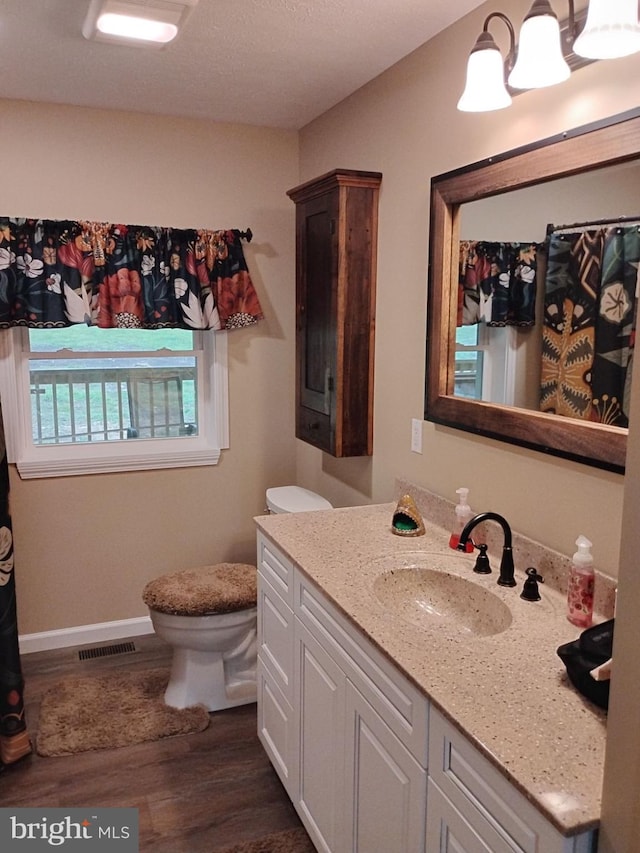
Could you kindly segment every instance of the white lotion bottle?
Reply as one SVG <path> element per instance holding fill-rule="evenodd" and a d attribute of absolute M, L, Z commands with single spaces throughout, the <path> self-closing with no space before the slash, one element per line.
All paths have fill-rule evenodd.
<path fill-rule="evenodd" d="M 455 491 L 459 497 L 459 501 L 455 508 L 455 518 L 453 527 L 449 542 L 450 548 L 456 550 L 459 542 L 461 532 L 467 523 L 473 516 L 473 512 L 468 503 L 469 488 L 461 487 Z M 474 549 L 473 543 L 469 540 L 465 547 L 465 553 L 472 553 Z"/>
<path fill-rule="evenodd" d="M 593 615 L 595 574 L 593 566 L 593 557 L 591 553 L 592 543 L 584 536 L 580 535 L 576 541 L 578 548 L 572 559 L 567 596 L 567 617 L 570 622 L 578 627 L 587 628 L 592 624 Z"/>

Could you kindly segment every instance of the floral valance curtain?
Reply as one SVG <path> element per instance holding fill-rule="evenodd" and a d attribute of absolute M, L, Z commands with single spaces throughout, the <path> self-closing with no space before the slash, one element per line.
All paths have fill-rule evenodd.
<path fill-rule="evenodd" d="M 54 328 L 79 323 L 107 328 L 144 328 L 233 329 L 253 324 L 263 316 L 247 267 L 238 230 L 203 230 L 117 224 L 102 222 L 0 218 L 0 328 L 15 326 Z"/>
<path fill-rule="evenodd" d="M 535 325 L 536 269 L 538 245 L 534 242 L 513 242 L 461 241 L 459 257 L 459 289 L 457 326 L 472 325 L 483 321 L 490 326 L 513 326 L 526 327 Z"/>
<path fill-rule="evenodd" d="M 640 274 L 640 225 L 634 224 L 585 228 L 569 232 L 559 231 L 550 233 L 545 289 L 540 410 L 580 419 L 624 427 L 628 426 L 629 402 Z"/>

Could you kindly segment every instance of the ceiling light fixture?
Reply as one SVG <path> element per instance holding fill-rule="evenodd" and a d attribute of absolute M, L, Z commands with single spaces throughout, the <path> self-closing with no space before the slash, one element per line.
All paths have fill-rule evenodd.
<path fill-rule="evenodd" d="M 82 30 L 85 38 L 101 41 L 124 44 L 136 44 L 162 48 L 176 37 L 181 27 L 198 0 L 140 0 L 92 0 Z"/>
<path fill-rule="evenodd" d="M 569 18 L 560 24 L 549 0 L 535 0 L 521 26 L 519 42 L 516 48 L 514 29 L 508 17 L 499 12 L 491 13 L 485 20 L 483 30 L 469 56 L 465 89 L 458 103 L 458 110 L 478 112 L 499 109 L 509 105 L 511 95 L 526 90 L 554 85 L 567 79 L 571 72 L 595 60 L 625 56 L 640 50 L 640 26 L 638 22 L 638 0 L 590 0 L 587 12 L 575 13 L 574 0 L 568 0 Z M 510 39 L 509 54 L 504 62 L 495 42 L 488 32 L 488 24 L 495 17 L 502 19 L 509 29 Z M 498 58 L 502 67 L 502 74 L 497 70 Z M 586 19 L 586 23 L 579 36 L 578 31 Z"/>

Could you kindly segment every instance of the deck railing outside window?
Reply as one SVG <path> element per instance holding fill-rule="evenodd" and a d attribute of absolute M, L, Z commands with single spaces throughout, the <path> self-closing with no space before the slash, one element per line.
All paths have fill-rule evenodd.
<path fill-rule="evenodd" d="M 32 435 L 35 445 L 122 440 L 137 438 L 164 438 L 197 435 L 196 367 L 155 368 L 141 367 L 123 369 L 85 368 L 62 370 L 30 370 L 31 391 Z"/>

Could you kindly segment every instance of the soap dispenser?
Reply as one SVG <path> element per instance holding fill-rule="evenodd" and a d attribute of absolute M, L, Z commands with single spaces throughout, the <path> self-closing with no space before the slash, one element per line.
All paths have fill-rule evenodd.
<path fill-rule="evenodd" d="M 455 508 L 455 520 L 449 542 L 450 548 L 456 550 L 458 545 L 461 533 L 467 522 L 473 517 L 473 513 L 468 503 L 468 499 L 469 489 L 462 487 L 455 491 L 459 497 L 459 501 Z M 466 543 L 465 550 L 466 553 L 472 553 L 474 549 L 474 544 L 470 540 Z"/>
<path fill-rule="evenodd" d="M 578 627 L 587 628 L 591 625 L 593 616 L 594 590 L 594 584 L 595 576 L 591 551 L 592 544 L 585 536 L 580 535 L 576 541 L 578 549 L 573 555 L 568 587 L 567 600 L 567 617 L 570 622 Z"/>

